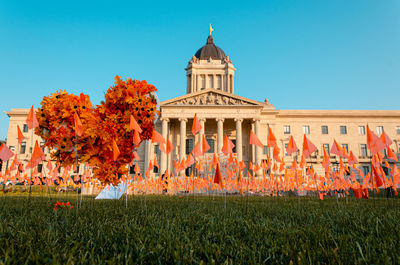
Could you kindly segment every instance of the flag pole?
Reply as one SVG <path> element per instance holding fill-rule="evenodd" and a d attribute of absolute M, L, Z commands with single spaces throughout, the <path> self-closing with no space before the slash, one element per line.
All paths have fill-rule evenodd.
<path fill-rule="evenodd" d="M 32 128 L 31 135 L 31 148 L 30 146 L 31 160 L 30 174 L 29 189 L 29 200 L 30 202 L 31 193 L 31 189 L 32 175 L 32 171 L 33 163 L 32 159 L 33 153 L 33 132 L 34 128 Z"/>

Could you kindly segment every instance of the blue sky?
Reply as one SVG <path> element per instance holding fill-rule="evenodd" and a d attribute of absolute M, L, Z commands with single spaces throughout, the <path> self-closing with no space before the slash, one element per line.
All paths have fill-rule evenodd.
<path fill-rule="evenodd" d="M 0 0 L 0 89 L 1 93 L 0 122 L 0 139 L 6 138 L 8 127 L 8 116 L 3 112 L 16 108 L 28 108 L 33 104 L 38 107 L 42 98 L 59 89 L 78 94 L 82 92 L 89 94 L 94 104 L 98 104 L 117 74 L 125 78 L 145 79 L 159 88 L 158 95 L 161 101 L 182 95 L 186 92 L 185 68 L 189 59 L 206 42 L 209 22 L 213 25 L 215 43 L 229 55 L 237 69 L 235 77 L 235 94 L 261 101 L 267 98 L 278 109 L 400 109 L 400 0 L 358 0 L 246 1 L 125 1 L 4 1 Z"/>

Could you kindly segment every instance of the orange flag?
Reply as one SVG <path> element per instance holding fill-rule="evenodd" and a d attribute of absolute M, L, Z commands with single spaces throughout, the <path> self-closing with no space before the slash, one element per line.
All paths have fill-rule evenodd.
<path fill-rule="evenodd" d="M 24 138 L 25 138 L 22 133 L 19 127 L 19 125 L 17 125 L 18 140 L 18 143 L 21 144 Z"/>
<path fill-rule="evenodd" d="M 46 166 L 46 167 L 50 172 L 53 168 L 51 161 L 49 160 Z"/>
<path fill-rule="evenodd" d="M 386 131 L 383 131 L 380 138 L 383 143 L 386 146 L 384 147 L 389 147 L 392 143 L 392 141 L 385 132 Z"/>
<path fill-rule="evenodd" d="M 137 147 L 139 147 L 141 142 L 141 140 L 139 132 L 136 130 L 134 130 L 134 139 L 133 139 L 134 141 L 134 145 Z"/>
<path fill-rule="evenodd" d="M 267 146 L 270 147 L 277 147 L 276 137 L 274 135 L 270 127 L 268 127 L 268 131 Z"/>
<path fill-rule="evenodd" d="M 149 164 L 147 171 L 151 172 L 154 168 L 154 166 L 151 160 L 150 159 Z"/>
<path fill-rule="evenodd" d="M 130 115 L 130 124 L 129 129 L 130 131 L 134 130 L 138 132 L 138 133 L 142 133 L 142 129 L 141 128 L 138 124 L 133 116 L 134 115 Z"/>
<path fill-rule="evenodd" d="M 398 161 L 398 160 L 396 156 L 390 147 L 387 148 L 388 158 L 395 160 L 397 163 Z"/>
<path fill-rule="evenodd" d="M 6 161 L 10 159 L 14 154 L 13 153 L 6 145 L 7 144 L 2 144 L 0 147 L 0 158 L 2 161 Z"/>
<path fill-rule="evenodd" d="M 195 162 L 192 155 L 191 154 L 190 152 L 186 160 L 185 164 L 185 168 L 189 167 L 190 166 Z"/>
<path fill-rule="evenodd" d="M 212 162 L 212 166 L 214 167 L 218 164 L 216 163 L 219 163 L 218 159 L 216 155 L 216 153 L 214 153 Z"/>
<path fill-rule="evenodd" d="M 302 168 L 304 168 L 306 164 L 306 159 L 305 161 L 304 153 L 301 158 L 300 164 L 300 168 L 304 169 Z"/>
<path fill-rule="evenodd" d="M 75 131 L 77 136 L 82 136 L 83 132 L 83 126 L 79 117 L 77 113 L 75 111 L 74 115 L 74 119 Z"/>
<path fill-rule="evenodd" d="M 350 151 L 348 162 L 349 165 L 353 165 L 358 163 L 358 161 L 356 157 L 353 153 L 354 152 Z"/>
<path fill-rule="evenodd" d="M 298 151 L 299 150 L 294 140 L 293 136 L 290 136 L 289 142 L 286 148 L 286 152 L 289 156 L 290 155 L 293 153 Z"/>
<path fill-rule="evenodd" d="M 154 157 L 154 166 L 158 168 L 159 168 L 159 163 L 158 165 L 156 154 Z"/>
<path fill-rule="evenodd" d="M 153 129 L 152 138 L 152 143 L 159 143 L 160 150 L 164 152 L 166 152 L 165 148 L 164 144 L 165 146 L 165 140 L 160 133 L 159 133 Z"/>
<path fill-rule="evenodd" d="M 231 152 L 232 154 L 232 149 L 233 149 L 235 145 L 229 140 L 225 132 L 224 139 L 224 143 L 221 150 L 224 154 L 226 156 L 230 154 Z"/>
<path fill-rule="evenodd" d="M 194 157 L 198 157 L 202 155 L 202 154 L 199 143 L 198 141 L 192 151 L 192 153 Z"/>
<path fill-rule="evenodd" d="M 114 138 L 113 141 L 112 145 L 113 144 L 112 148 L 113 152 L 113 159 L 115 162 L 120 154 L 120 152 L 116 142 Z"/>
<path fill-rule="evenodd" d="M 280 156 L 279 158 L 280 150 L 276 145 L 273 149 L 273 159 L 274 157 L 275 161 L 280 162 L 282 162 Z"/>
<path fill-rule="evenodd" d="M 341 157 L 343 157 L 343 151 L 339 144 L 338 144 L 335 139 L 334 141 L 331 148 L 330 153 L 335 154 Z"/>
<path fill-rule="evenodd" d="M 374 155 L 385 148 L 385 145 L 377 135 L 370 130 L 368 124 L 367 127 L 367 146 L 370 150 L 372 154 L 373 155 Z"/>
<path fill-rule="evenodd" d="M 31 166 L 34 167 L 38 165 L 41 161 L 45 159 L 45 157 L 43 153 L 41 148 L 40 148 L 37 140 L 36 140 L 32 156 L 31 160 L 32 161 L 28 163 L 29 167 Z"/>
<path fill-rule="evenodd" d="M 256 145 L 257 146 L 261 148 L 263 148 L 263 144 L 262 143 L 252 130 L 250 132 L 250 144 Z"/>
<path fill-rule="evenodd" d="M 202 129 L 202 125 L 201 127 L 200 123 L 197 118 L 197 114 L 195 114 L 192 127 L 192 134 L 195 135 Z"/>
<path fill-rule="evenodd" d="M 305 158 L 308 158 L 313 152 L 317 150 L 316 146 L 308 139 L 307 138 L 305 134 L 304 133 L 303 146 L 303 154 Z"/>
<path fill-rule="evenodd" d="M 323 148 L 324 155 L 323 158 L 322 165 L 325 169 L 326 171 L 327 169 L 327 167 L 331 164 L 329 156 L 325 148 Z"/>
<path fill-rule="evenodd" d="M 39 126 L 39 124 L 34 111 L 33 108 L 33 104 L 28 115 L 26 121 L 27 124 L 29 129 L 33 129 Z"/>
<path fill-rule="evenodd" d="M 168 134 L 166 137 L 166 154 L 168 155 L 174 148 L 174 147 L 169 139 Z"/>
<path fill-rule="evenodd" d="M 205 136 L 203 133 L 202 148 L 202 152 L 203 156 L 209 149 L 210 151 L 210 147 L 207 141 L 206 140 Z"/>

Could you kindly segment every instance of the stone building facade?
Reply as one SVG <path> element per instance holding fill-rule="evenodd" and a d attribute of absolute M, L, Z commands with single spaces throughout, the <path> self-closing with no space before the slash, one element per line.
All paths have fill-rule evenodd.
<path fill-rule="evenodd" d="M 266 99 L 262 102 L 242 97 L 234 94 L 234 80 L 235 68 L 229 57 L 218 47 L 214 43 L 213 37 L 209 35 L 205 46 L 201 47 L 190 60 L 186 68 L 187 86 L 185 95 L 164 101 L 160 103 L 161 116 L 156 123 L 156 128 L 164 137 L 168 136 L 175 148 L 168 156 L 149 141 L 144 141 L 138 151 L 140 158 L 139 165 L 144 173 L 150 162 L 155 156 L 159 162 L 160 168 L 155 169 L 156 175 L 167 170 L 172 172 L 174 160 L 180 161 L 190 153 L 195 143 L 201 140 L 203 134 L 211 148 L 210 153 L 220 153 L 223 143 L 224 133 L 235 145 L 234 152 L 238 159 L 244 161 L 246 166 L 266 160 L 268 155 L 272 156 L 272 150 L 266 147 L 261 148 L 250 145 L 250 130 L 252 130 L 265 145 L 267 142 L 268 127 L 272 129 L 276 137 L 284 159 L 287 165 L 291 164 L 293 159 L 300 161 L 300 153 L 290 156 L 286 155 L 284 151 L 289 141 L 289 135 L 293 136 L 300 150 L 304 133 L 315 144 L 318 149 L 306 162 L 313 165 L 317 172 L 323 173 L 321 164 L 323 153 L 323 148 L 330 149 L 334 139 L 341 145 L 349 151 L 353 151 L 359 162 L 357 166 L 365 172 L 370 170 L 370 153 L 366 146 L 366 124 L 379 135 L 384 130 L 393 141 L 392 148 L 398 156 L 400 145 L 400 110 L 278 110 Z M 31 142 L 31 134 L 24 130 L 25 142 L 19 147 L 17 140 L 17 124 L 21 129 L 26 127 L 25 122 L 29 109 L 13 109 L 6 113 L 10 118 L 7 141 L 7 145 L 18 153 L 21 161 L 27 161 L 30 156 Z M 193 119 L 196 113 L 203 128 L 195 140 L 191 132 Z M 335 155 L 330 157 L 334 166 L 339 163 Z M 37 139 L 42 143 L 38 136 L 33 135 L 33 142 Z"/>

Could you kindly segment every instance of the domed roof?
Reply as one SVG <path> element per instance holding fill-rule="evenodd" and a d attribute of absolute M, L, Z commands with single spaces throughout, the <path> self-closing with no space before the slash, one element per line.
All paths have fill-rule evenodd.
<path fill-rule="evenodd" d="M 195 53 L 195 57 L 202 60 L 207 60 L 211 57 L 213 59 L 219 59 L 221 60 L 225 58 L 225 54 L 223 50 L 215 45 L 214 42 L 213 37 L 210 35 L 209 34 L 206 45 L 201 48 Z"/>

